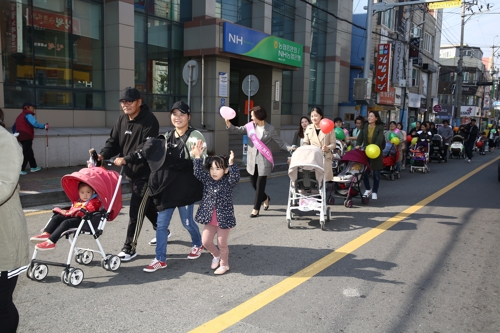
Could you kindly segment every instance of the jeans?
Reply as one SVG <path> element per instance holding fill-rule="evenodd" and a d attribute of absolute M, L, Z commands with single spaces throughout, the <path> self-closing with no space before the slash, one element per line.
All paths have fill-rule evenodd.
<path fill-rule="evenodd" d="M 167 247 L 168 229 L 175 207 L 166 209 L 158 213 L 156 235 L 157 240 L 156 251 L 156 259 L 165 263 L 166 259 Z M 195 223 L 193 218 L 194 204 L 185 206 L 177 207 L 181 221 L 185 229 L 191 234 L 192 246 L 200 247 L 202 244 L 201 236 L 198 225 Z"/>
<path fill-rule="evenodd" d="M 372 170 L 373 179 L 374 179 L 373 185 L 373 189 L 372 193 L 378 193 L 378 191 L 380 180 L 380 170 Z M 364 173 L 363 176 L 363 180 L 366 191 L 371 189 L 369 178 L 369 174 L 368 173 Z"/>

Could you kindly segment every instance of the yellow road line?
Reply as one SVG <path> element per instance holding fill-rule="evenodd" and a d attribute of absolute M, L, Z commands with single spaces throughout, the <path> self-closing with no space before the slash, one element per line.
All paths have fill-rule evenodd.
<path fill-rule="evenodd" d="M 190 331 L 190 333 L 199 333 L 220 332 L 235 324 L 310 279 L 335 263 L 347 255 L 356 250 L 412 214 L 416 212 L 472 176 L 493 163 L 500 158 L 500 156 L 487 163 L 479 167 L 423 200 L 403 211 L 374 228 L 353 240 L 293 275 L 257 295 L 223 314 L 213 319 Z"/>

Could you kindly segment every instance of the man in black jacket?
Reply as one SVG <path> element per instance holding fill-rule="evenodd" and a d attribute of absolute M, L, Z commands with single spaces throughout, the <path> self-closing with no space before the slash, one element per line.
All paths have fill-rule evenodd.
<path fill-rule="evenodd" d="M 145 214 L 156 229 L 157 215 L 157 210 L 149 196 L 148 189 L 148 180 L 150 173 L 150 169 L 147 163 L 141 156 L 133 153 L 142 148 L 148 137 L 155 137 L 159 135 L 159 125 L 158 120 L 143 101 L 139 92 L 136 88 L 128 87 L 122 91 L 119 101 L 124 112 L 118 119 L 111 131 L 109 138 L 98 156 L 100 160 L 107 159 L 119 155 L 114 161 L 115 166 L 124 166 L 124 173 L 130 184 L 132 193 L 130 201 L 129 218 L 126 239 L 122 251 L 117 255 L 124 261 L 128 261 L 137 256 L 136 247 Z"/>
<path fill-rule="evenodd" d="M 465 148 L 465 152 L 467 156 L 466 162 L 470 163 L 472 158 L 472 153 L 478 134 L 479 129 L 476 125 L 476 119 L 472 118 L 470 123 L 465 126 L 464 131 L 465 136 L 466 134 Z"/>

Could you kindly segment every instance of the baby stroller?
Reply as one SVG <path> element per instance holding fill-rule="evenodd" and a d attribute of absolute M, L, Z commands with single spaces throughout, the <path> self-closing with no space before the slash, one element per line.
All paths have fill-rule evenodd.
<path fill-rule="evenodd" d="M 440 163 L 442 160 L 447 163 L 447 154 L 442 136 L 438 134 L 436 134 L 432 137 L 431 142 L 430 151 L 429 156 L 430 160 L 436 160 Z"/>
<path fill-rule="evenodd" d="M 118 256 L 105 253 L 98 238 L 102 235 L 107 221 L 112 221 L 119 213 L 122 207 L 122 200 L 121 185 L 122 175 L 114 171 L 105 169 L 100 167 L 93 167 L 91 168 L 85 168 L 71 174 L 63 176 L 61 180 L 61 184 L 65 193 L 72 202 L 79 200 L 78 186 L 80 182 L 84 182 L 93 188 L 101 201 L 102 207 L 100 211 L 91 213 L 86 213 L 82 219 L 78 228 L 68 230 L 60 236 L 69 240 L 70 248 L 66 263 L 59 263 L 41 260 L 37 259 L 38 250 L 35 248 L 27 273 L 28 278 L 39 281 L 43 280 L 48 274 L 48 265 L 64 267 L 61 276 L 61 281 L 67 285 L 78 286 L 82 281 L 84 277 L 83 269 L 75 268 L 70 266 L 73 253 L 78 264 L 88 265 L 93 261 L 95 251 L 102 256 L 101 265 L 104 269 L 108 270 L 115 271 L 120 267 L 121 261 Z M 93 236 L 99 249 L 95 250 L 77 247 L 76 244 L 80 234 L 89 234 Z"/>
<path fill-rule="evenodd" d="M 370 199 L 361 195 L 361 181 L 365 172 L 370 172 L 370 168 L 368 159 L 364 151 L 358 149 L 347 152 L 341 160 L 341 163 L 345 165 L 345 166 L 342 172 L 333 178 L 333 182 L 328 198 L 328 203 L 332 205 L 335 203 L 334 195 L 344 198 L 344 206 L 350 209 L 353 205 L 352 198 L 359 196 L 362 204 L 368 204 Z"/>
<path fill-rule="evenodd" d="M 342 158 L 347 150 L 347 144 L 340 140 L 336 140 L 336 148 L 333 150 L 332 155 L 333 153 L 332 160 L 332 164 L 333 174 L 335 175 L 340 173 L 341 172 L 344 165 L 340 163 L 341 158 Z"/>
<path fill-rule="evenodd" d="M 319 212 L 321 229 L 325 231 L 325 215 L 328 222 L 330 219 L 330 208 L 327 208 L 325 200 L 326 196 L 324 173 L 324 158 L 323 153 L 319 147 L 309 145 L 305 145 L 298 148 L 292 155 L 288 172 L 290 180 L 288 202 L 286 214 L 286 220 L 289 228 L 292 227 L 291 221 L 299 211 L 304 212 L 315 211 Z"/>
<path fill-rule="evenodd" d="M 431 172 L 428 165 L 429 159 L 429 144 L 424 141 L 419 141 L 411 151 L 412 152 L 412 156 L 410 160 L 410 173 L 416 172 L 414 171 L 419 169 L 423 173 Z"/>
<path fill-rule="evenodd" d="M 381 175 L 388 177 L 392 182 L 396 177 L 400 180 L 400 173 L 396 169 L 400 154 L 397 146 L 389 142 L 387 142 L 385 147 L 383 151 L 383 168 L 381 171 Z"/>
<path fill-rule="evenodd" d="M 449 150 L 450 148 L 449 157 L 452 158 L 459 158 L 464 159 L 466 155 L 465 154 L 464 138 L 460 135 L 456 135 L 454 136 L 453 136 L 451 144 Z"/>

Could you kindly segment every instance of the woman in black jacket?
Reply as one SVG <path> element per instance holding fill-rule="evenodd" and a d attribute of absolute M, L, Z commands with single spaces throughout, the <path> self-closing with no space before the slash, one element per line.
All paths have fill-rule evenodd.
<path fill-rule="evenodd" d="M 368 173 L 363 173 L 363 179 L 365 187 L 364 197 L 372 196 L 372 199 L 376 200 L 380 181 L 380 170 L 383 169 L 382 152 L 385 146 L 384 129 L 384 124 L 381 120 L 379 113 L 375 111 L 370 111 L 367 118 L 368 121 L 363 125 L 360 133 L 357 138 L 357 144 L 356 149 L 367 146 L 370 144 L 375 144 L 380 148 L 380 152 L 379 156 L 373 159 L 370 159 L 370 169 L 372 170 L 373 180 L 373 189 L 371 188 Z"/>

